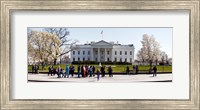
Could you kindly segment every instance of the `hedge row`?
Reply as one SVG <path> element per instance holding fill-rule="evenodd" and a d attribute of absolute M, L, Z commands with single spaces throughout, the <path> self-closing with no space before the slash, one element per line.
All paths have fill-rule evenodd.
<path fill-rule="evenodd" d="M 130 65 L 133 63 L 125 62 L 117 62 L 107 61 L 105 62 L 101 62 L 101 64 L 105 64 L 118 65 Z M 73 61 L 72 64 L 99 64 L 99 62 L 95 61 Z"/>

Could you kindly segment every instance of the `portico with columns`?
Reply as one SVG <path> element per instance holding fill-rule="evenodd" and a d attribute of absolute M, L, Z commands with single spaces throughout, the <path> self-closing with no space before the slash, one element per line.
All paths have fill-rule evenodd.
<path fill-rule="evenodd" d="M 92 59 L 90 60 L 95 61 L 101 62 L 108 61 L 112 61 L 109 59 L 112 59 L 112 54 L 111 56 L 112 52 L 113 45 L 102 40 L 100 41 L 95 43 L 91 45 L 91 54 L 92 52 L 91 57 Z"/>

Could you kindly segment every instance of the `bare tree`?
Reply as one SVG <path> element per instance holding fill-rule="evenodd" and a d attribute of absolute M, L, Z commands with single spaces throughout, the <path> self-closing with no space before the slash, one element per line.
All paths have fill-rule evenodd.
<path fill-rule="evenodd" d="M 64 55 L 68 53 L 73 50 L 77 49 L 79 47 L 75 46 L 74 45 L 79 41 L 77 40 L 73 40 L 69 38 L 70 33 L 67 28 L 64 28 L 60 27 L 62 28 L 56 27 L 58 28 L 44 28 L 44 31 L 54 34 L 59 38 L 61 42 L 59 46 L 61 48 L 61 52 L 57 55 L 60 57 L 60 64 L 63 56 Z M 57 60 L 57 58 L 54 59 L 54 64 L 56 64 Z M 72 48 L 73 47 L 75 48 Z"/>
<path fill-rule="evenodd" d="M 168 58 L 168 54 L 167 56 L 166 52 L 162 51 L 161 54 L 160 54 L 163 65 L 163 73 L 164 71 L 165 62 L 167 62 Z"/>
<path fill-rule="evenodd" d="M 144 33 L 143 38 L 141 42 L 142 43 L 142 47 L 138 52 L 138 58 L 142 59 L 142 61 L 148 61 L 150 65 L 151 67 L 152 65 L 152 63 L 155 62 L 157 63 L 158 60 L 160 55 L 160 45 L 155 39 L 153 36 L 152 34 L 152 36 L 145 34 Z"/>
<path fill-rule="evenodd" d="M 164 62 L 165 64 L 168 60 L 168 54 L 167 56 L 166 52 L 162 51 L 161 54 L 160 54 L 163 65 L 164 65 Z"/>
<path fill-rule="evenodd" d="M 168 58 L 167 62 L 168 62 L 169 65 L 172 65 L 172 58 Z"/>

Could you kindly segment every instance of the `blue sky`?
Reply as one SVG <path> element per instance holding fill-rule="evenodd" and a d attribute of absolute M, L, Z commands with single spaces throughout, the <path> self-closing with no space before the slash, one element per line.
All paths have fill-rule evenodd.
<path fill-rule="evenodd" d="M 79 41 L 78 44 L 83 44 L 87 42 L 96 41 L 102 40 L 102 36 L 101 31 L 103 31 L 103 40 L 108 41 L 108 42 L 112 41 L 116 43 L 117 41 L 121 44 L 134 44 L 135 48 L 135 56 L 140 48 L 142 47 L 141 42 L 143 34 L 153 35 L 158 42 L 159 42 L 161 47 L 160 49 L 168 54 L 169 58 L 172 57 L 172 44 L 173 28 L 134 28 L 115 28 L 111 27 L 105 28 L 99 28 L 95 27 L 87 28 L 79 28 L 76 27 L 72 28 L 68 28 L 68 29 L 70 32 L 69 38 L 73 39 L 77 39 Z M 31 28 L 29 29 L 41 31 L 43 29 L 39 28 Z"/>

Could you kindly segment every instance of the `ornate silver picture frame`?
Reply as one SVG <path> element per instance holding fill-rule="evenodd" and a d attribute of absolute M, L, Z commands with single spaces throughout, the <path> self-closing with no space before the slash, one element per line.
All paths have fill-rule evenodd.
<path fill-rule="evenodd" d="M 200 1 L 198 0 L 184 1 L 186 0 L 156 0 L 150 1 L 146 0 L 142 1 L 132 0 L 134 1 L 126 0 L 117 1 L 112 0 L 108 1 L 101 0 L 97 1 L 75 0 L 77 1 L 61 0 L 56 1 L 50 0 L 36 0 L 38 1 L 30 0 L 17 0 L 15 1 L 1 0 L 1 11 L 0 9 L 1 17 L 1 24 L 0 51 L 0 87 L 0 109 L 39 109 L 114 109 L 112 110 L 121 109 L 171 109 L 183 109 L 198 110 L 200 106 L 200 96 L 199 94 L 200 90 L 199 85 L 200 87 L 199 77 L 200 57 L 199 52 L 200 48 L 199 39 L 200 41 L 199 30 L 200 23 L 199 20 L 199 14 L 200 7 L 199 5 Z M 11 16 L 13 11 L 21 11 L 19 10 L 30 11 L 43 11 L 66 10 L 84 10 L 91 11 L 89 10 L 110 11 L 119 11 L 117 10 L 124 11 L 173 11 L 186 10 L 190 12 L 189 19 L 189 55 L 189 100 L 181 99 L 61 99 L 22 99 L 12 99 L 11 96 L 11 80 L 11 57 L 12 59 L 11 50 Z"/>

